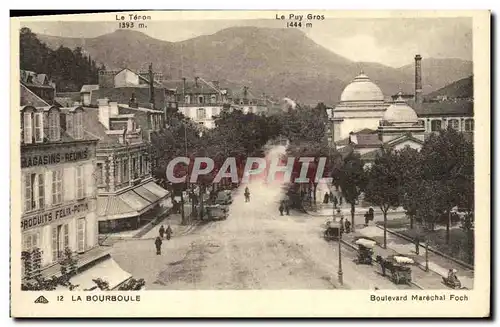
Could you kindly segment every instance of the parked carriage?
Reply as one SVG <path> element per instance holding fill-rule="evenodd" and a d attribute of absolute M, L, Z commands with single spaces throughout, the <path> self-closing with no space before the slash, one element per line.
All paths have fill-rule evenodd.
<path fill-rule="evenodd" d="M 371 265 L 373 260 L 373 249 L 376 244 L 377 243 L 373 240 L 365 238 L 361 238 L 357 240 L 356 239 L 355 244 L 358 245 L 358 258 L 357 263 L 360 264 L 367 264 Z"/>
<path fill-rule="evenodd" d="M 391 273 L 390 278 L 395 284 L 410 284 L 412 280 L 411 273 L 411 268 L 408 266 L 414 264 L 414 260 L 408 257 L 398 255 L 394 255 L 388 257 L 385 259 L 380 256 L 377 256 L 376 260 L 381 266 L 383 275 L 386 276 L 386 269 Z"/>
<path fill-rule="evenodd" d="M 328 241 L 333 240 L 337 240 L 340 238 L 343 231 L 342 227 L 340 222 L 328 221 L 327 221 L 325 225 L 324 238 Z"/>

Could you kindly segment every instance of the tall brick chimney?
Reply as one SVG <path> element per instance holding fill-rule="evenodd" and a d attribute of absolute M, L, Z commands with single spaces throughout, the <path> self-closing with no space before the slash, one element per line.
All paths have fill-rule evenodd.
<path fill-rule="evenodd" d="M 418 53 L 415 57 L 415 103 L 420 104 L 423 102 L 422 87 L 422 79 L 421 62 L 422 58 Z"/>
<path fill-rule="evenodd" d="M 149 78 L 150 98 L 150 102 L 153 109 L 154 109 L 155 105 L 154 85 L 154 75 L 153 71 L 152 62 L 149 66 Z"/>

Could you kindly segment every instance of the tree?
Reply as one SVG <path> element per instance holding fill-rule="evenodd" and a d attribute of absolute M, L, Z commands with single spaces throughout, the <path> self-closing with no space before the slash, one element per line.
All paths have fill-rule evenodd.
<path fill-rule="evenodd" d="M 397 207 L 400 202 L 398 179 L 399 177 L 397 163 L 394 152 L 390 149 L 386 149 L 384 148 L 376 158 L 374 163 L 367 172 L 367 182 L 365 190 L 365 200 L 379 206 L 383 214 L 384 220 L 384 248 L 387 248 L 387 213 L 390 208 Z"/>
<path fill-rule="evenodd" d="M 353 231 L 355 227 L 354 219 L 355 213 L 355 206 L 362 191 L 366 184 L 365 172 L 363 166 L 360 155 L 352 151 L 344 160 L 342 165 L 338 172 L 338 178 L 343 196 L 351 206 L 351 224 Z"/>
<path fill-rule="evenodd" d="M 400 193 L 400 202 L 405 210 L 407 215 L 410 219 L 410 228 L 413 229 L 416 212 L 418 203 L 414 200 L 418 197 L 420 182 L 422 178 L 421 167 L 421 155 L 419 151 L 410 147 L 405 147 L 403 150 L 395 151 L 396 167 L 398 167 L 399 177 L 398 184 L 400 188 L 399 195 Z"/>
<path fill-rule="evenodd" d="M 471 143 L 466 140 L 463 134 L 450 127 L 442 131 L 437 135 L 433 135 L 425 142 L 421 151 L 422 159 L 422 173 L 424 179 L 438 183 L 441 189 L 439 193 L 441 196 L 443 207 L 444 224 L 446 225 L 446 235 L 447 245 L 450 241 L 450 236 L 451 210 L 456 206 L 460 207 L 464 201 L 469 203 L 473 202 L 473 178 L 474 173 L 473 154 L 473 148 Z M 442 219 L 437 222 L 443 223 Z"/>

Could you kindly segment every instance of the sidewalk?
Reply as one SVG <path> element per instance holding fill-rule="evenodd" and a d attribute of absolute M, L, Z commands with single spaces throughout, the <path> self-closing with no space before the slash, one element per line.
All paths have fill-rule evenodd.
<path fill-rule="evenodd" d="M 474 275 L 473 271 L 467 269 L 460 266 L 456 263 L 446 258 L 429 251 L 428 253 L 429 265 L 429 269 L 441 276 L 446 277 L 450 268 L 454 268 L 458 271 L 457 276 L 460 280 L 463 286 L 469 289 L 473 289 L 473 281 Z M 414 259 L 421 266 L 425 267 L 425 247 L 421 246 L 420 247 L 418 256 L 415 252 L 415 244 L 401 238 L 395 236 L 387 232 L 387 248 L 392 250 L 400 254 L 408 256 Z M 358 228 L 356 234 L 374 239 L 381 246 L 383 243 L 383 229 L 375 226 L 370 226 L 362 228 Z"/>

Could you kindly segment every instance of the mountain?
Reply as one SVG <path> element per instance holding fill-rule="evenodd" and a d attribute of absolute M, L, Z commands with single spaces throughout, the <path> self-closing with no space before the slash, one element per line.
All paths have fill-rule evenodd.
<path fill-rule="evenodd" d="M 469 77 L 461 79 L 450 84 L 431 93 L 426 96 L 432 98 L 439 96 L 446 96 L 449 98 L 473 98 L 473 76 L 469 76 Z"/>
<path fill-rule="evenodd" d="M 372 80 L 378 84 L 387 96 L 394 94 L 400 91 L 413 93 L 414 70 L 411 65 L 398 68 L 394 68 L 375 63 L 360 63 L 351 61 L 317 44 L 299 30 L 249 27 L 232 27 L 209 35 L 205 35 L 179 42 L 168 42 L 152 38 L 138 31 L 118 30 L 112 33 L 93 38 L 84 39 L 39 35 L 39 39 L 54 49 L 61 45 L 72 48 L 80 46 L 98 62 L 105 64 L 107 68 L 117 68 L 146 69 L 149 62 L 154 63 L 154 69 L 163 72 L 166 78 L 178 79 L 185 77 L 191 79 L 198 75 L 206 80 L 219 80 L 222 84 L 248 86 L 253 94 L 258 95 L 263 92 L 279 97 L 289 96 L 303 103 L 314 104 L 321 102 L 331 105 L 337 102 L 343 89 L 362 69 Z M 431 66 L 432 72 L 423 72 L 424 92 L 434 91 L 456 80 L 472 74 L 472 62 L 463 61 L 457 65 L 455 58 L 450 65 L 447 59 L 424 59 L 422 64 L 424 69 Z M 413 54 L 409 53 L 409 61 L 413 59 Z"/>

